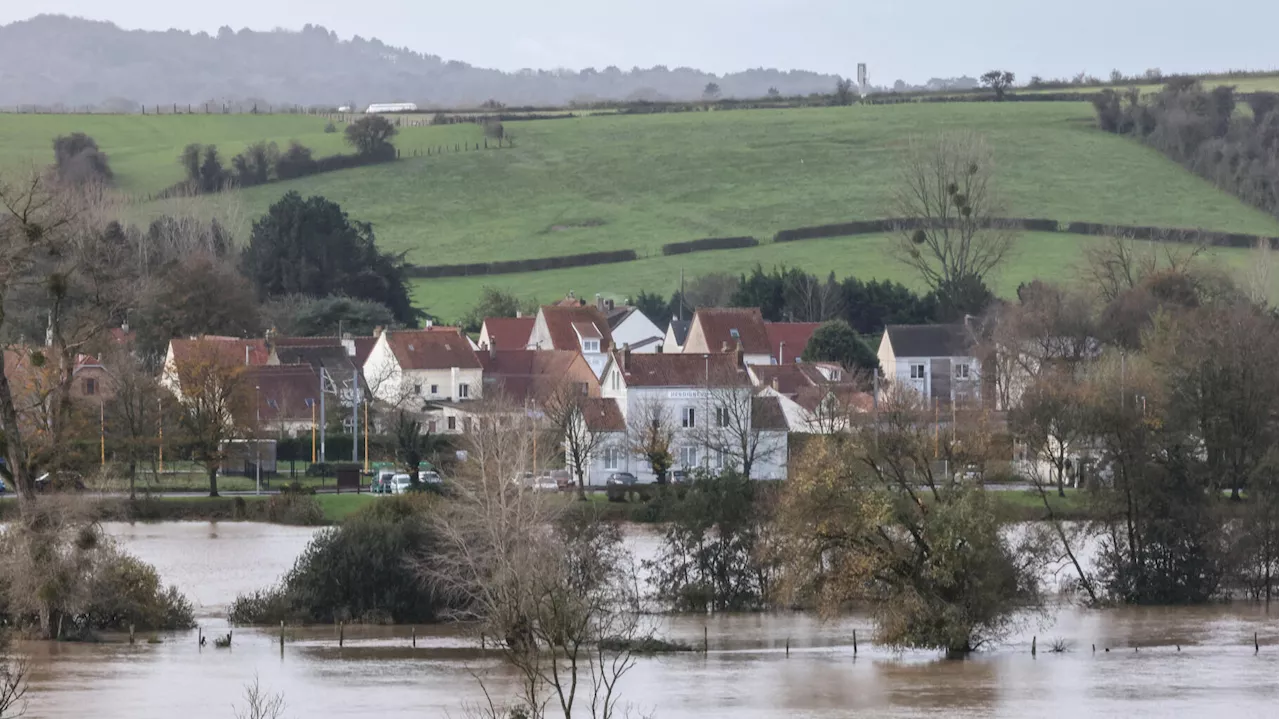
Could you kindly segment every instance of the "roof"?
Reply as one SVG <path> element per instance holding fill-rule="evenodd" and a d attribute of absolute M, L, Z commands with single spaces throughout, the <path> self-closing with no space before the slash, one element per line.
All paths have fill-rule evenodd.
<path fill-rule="evenodd" d="M 782 394 L 789 396 L 796 394 L 801 388 L 813 386 L 812 378 L 796 363 L 778 365 L 754 365 L 749 368 L 758 381 L 758 386 L 769 386 L 773 387 Z"/>
<path fill-rule="evenodd" d="M 745 354 L 770 354 L 770 342 L 760 308 L 703 308 L 695 312 L 693 323 L 701 326 L 703 336 L 710 351 L 717 351 L 726 344 L 732 349 L 740 341 Z"/>
<path fill-rule="evenodd" d="M 624 305 L 616 306 L 607 312 L 607 321 L 611 329 L 615 329 L 637 310 L 635 307 Z"/>
<path fill-rule="evenodd" d="M 815 330 L 819 327 L 821 323 L 813 322 L 794 322 L 790 323 L 768 322 L 765 326 L 770 348 L 770 354 L 782 364 L 799 360 Z M 780 357 L 784 351 L 786 356 Z"/>
<path fill-rule="evenodd" d="M 404 370 L 438 370 L 455 368 L 480 369 L 481 364 L 466 337 L 454 328 L 450 332 L 432 328 L 424 330 L 390 331 L 385 334 L 388 345 L 400 366 Z"/>
<path fill-rule="evenodd" d="M 593 306 L 566 306 L 547 305 L 540 309 L 553 346 L 547 349 L 580 350 L 579 334 L 574 328 L 575 323 L 587 323 L 593 325 L 600 335 L 602 347 L 607 346 L 612 342 L 612 336 L 607 322 L 603 315 Z"/>
<path fill-rule="evenodd" d="M 201 347 L 216 354 L 222 362 L 229 364 L 250 365 L 266 365 L 270 354 L 264 339 L 247 339 L 219 336 L 202 336 L 186 339 L 171 339 L 170 346 L 175 362 L 189 362 L 201 352 Z"/>
<path fill-rule="evenodd" d="M 597 381 L 584 359 L 578 368 L 580 375 L 574 376 L 574 364 L 582 358 L 578 352 L 567 350 L 538 350 L 518 349 L 476 353 L 484 370 L 484 382 L 498 384 L 506 395 L 515 399 L 524 399 L 551 390 L 562 381 Z"/>
<path fill-rule="evenodd" d="M 745 371 L 738 367 L 733 354 L 672 354 L 660 353 L 648 354 L 628 353 L 627 368 L 622 373 L 628 387 L 695 386 L 706 386 L 709 382 L 717 386 L 731 386 L 747 383 Z M 611 360 L 613 365 L 622 370 L 623 351 L 614 351 Z"/>
<path fill-rule="evenodd" d="M 312 411 L 310 403 L 318 403 L 320 390 L 319 375 L 307 364 L 253 366 L 248 368 L 243 375 L 245 385 L 253 387 L 257 403 L 257 414 L 243 419 L 249 423 L 260 421 L 266 428 L 273 422 L 310 420 Z"/>
<path fill-rule="evenodd" d="M 801 388 L 794 397 L 795 402 L 810 412 L 815 412 L 818 408 L 820 403 L 829 395 L 833 395 L 843 409 L 861 412 L 867 412 L 873 409 L 874 399 L 870 393 L 857 389 L 854 385 L 844 385 L 812 386 Z"/>
<path fill-rule="evenodd" d="M 572 325 L 578 336 L 583 339 L 602 339 L 602 334 L 592 322 L 573 322 Z"/>
<path fill-rule="evenodd" d="M 751 418 L 752 430 L 771 430 L 788 431 L 788 425 L 785 414 L 776 396 L 752 397 Z"/>
<path fill-rule="evenodd" d="M 614 398 L 586 398 L 581 401 L 580 407 L 588 429 L 598 432 L 609 431 L 625 431 L 626 425 L 618 403 Z"/>
<path fill-rule="evenodd" d="M 673 318 L 670 322 L 668 332 L 673 335 L 673 338 L 678 345 L 683 346 L 687 337 L 690 326 L 690 320 L 681 320 Z"/>
<path fill-rule="evenodd" d="M 525 349 L 532 333 L 536 317 L 492 317 L 484 319 L 483 328 L 485 333 L 498 350 L 512 350 Z"/>
<path fill-rule="evenodd" d="M 931 324 L 929 325 L 887 325 L 884 330 L 888 335 L 895 357 L 933 357 L 970 356 L 972 342 L 968 331 L 963 324 Z"/>

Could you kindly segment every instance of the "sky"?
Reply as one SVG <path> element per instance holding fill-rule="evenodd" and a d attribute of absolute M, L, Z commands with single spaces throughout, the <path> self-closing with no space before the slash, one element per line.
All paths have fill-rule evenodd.
<path fill-rule="evenodd" d="M 976 3 L 951 0 L 884 0 L 876 4 L 849 0 L 489 0 L 477 3 L 418 0 L 378 0 L 367 5 L 346 0 L 218 0 L 214 2 L 176 2 L 172 0 L 0 0 L 0 25 L 39 13 L 59 13 L 113 22 L 125 29 L 216 31 L 225 24 L 236 30 L 299 29 L 307 23 L 323 25 L 345 40 L 355 35 L 478 66 L 505 70 L 604 67 L 686 66 L 717 73 L 760 67 L 809 70 L 853 76 L 858 62 L 866 62 L 872 84 L 920 83 L 931 77 L 976 76 L 989 69 L 1013 70 L 1021 82 L 1035 74 L 1049 79 L 1084 72 L 1104 78 L 1114 68 L 1133 74 L 1155 66 L 1167 73 L 1278 68 L 1280 5 L 1276 0 L 1216 0 L 1209 4 L 1175 0 L 991 0 Z"/>

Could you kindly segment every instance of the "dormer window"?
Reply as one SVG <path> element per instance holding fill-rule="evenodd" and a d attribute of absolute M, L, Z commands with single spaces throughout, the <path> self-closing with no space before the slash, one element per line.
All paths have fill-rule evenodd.
<path fill-rule="evenodd" d="M 597 339 L 582 339 L 583 353 L 599 353 L 600 349 L 600 341 Z"/>
<path fill-rule="evenodd" d="M 730 335 L 732 339 L 736 340 L 740 339 L 740 334 L 738 328 L 730 328 Z"/>

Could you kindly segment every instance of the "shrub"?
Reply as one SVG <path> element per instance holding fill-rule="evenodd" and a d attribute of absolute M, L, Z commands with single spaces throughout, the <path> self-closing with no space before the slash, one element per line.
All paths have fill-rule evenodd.
<path fill-rule="evenodd" d="M 111 548 L 105 552 L 89 583 L 89 603 L 84 612 L 82 623 L 88 628 L 98 630 L 126 630 L 132 625 L 135 629 L 146 631 L 188 629 L 195 626 L 192 604 L 174 587 L 163 588 L 155 568 L 132 556 Z"/>
<path fill-rule="evenodd" d="M 324 133 L 337 133 L 337 127 L 333 121 L 329 121 L 324 128 Z"/>
<path fill-rule="evenodd" d="M 515 273 L 633 261 L 638 258 L 635 250 L 617 250 L 581 254 L 508 261 L 459 265 L 419 266 L 408 266 L 405 273 L 410 277 L 429 278 Z"/>
<path fill-rule="evenodd" d="M 683 242 L 670 243 L 662 245 L 662 254 L 667 255 L 673 255 L 707 250 L 740 248 L 757 246 L 759 242 L 753 237 L 724 237 L 722 238 L 709 238 Z"/>
<path fill-rule="evenodd" d="M 86 134 L 77 132 L 67 136 L 59 136 L 53 140 L 56 172 L 61 180 L 80 185 L 96 182 L 110 183 L 114 177 L 109 165 L 107 155 L 101 151 L 94 139 Z"/>
<path fill-rule="evenodd" d="M 282 180 L 296 178 L 315 173 L 316 163 L 312 156 L 312 151 L 296 141 L 291 141 L 289 148 L 276 158 L 276 176 Z"/>
<path fill-rule="evenodd" d="M 237 596 L 228 610 L 228 621 L 234 625 L 252 625 L 275 624 L 282 621 L 295 623 L 301 619 L 282 587 L 273 587 L 268 589 L 255 591 Z"/>
<path fill-rule="evenodd" d="M 315 526 L 325 524 L 323 509 L 313 495 L 315 491 L 309 489 L 307 493 L 299 492 L 285 492 L 272 496 L 267 500 L 265 512 L 267 520 L 274 523 L 307 526 Z"/>

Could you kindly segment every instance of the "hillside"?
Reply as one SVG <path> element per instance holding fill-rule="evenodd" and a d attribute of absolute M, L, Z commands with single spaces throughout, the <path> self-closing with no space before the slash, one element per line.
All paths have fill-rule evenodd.
<path fill-rule="evenodd" d="M 77 108 L 89 106 L 116 112 L 132 112 L 141 105 L 252 101 L 262 104 L 343 105 L 364 106 L 373 102 L 407 101 L 439 106 L 473 106 L 492 98 L 510 105 L 561 104 L 576 100 L 621 99 L 687 99 L 699 97 L 708 82 L 718 82 L 725 96 L 760 97 L 772 86 L 787 95 L 832 91 L 836 77 L 812 72 L 759 69 L 719 76 L 690 68 L 602 69 L 508 73 L 386 45 L 375 38 L 343 40 L 325 27 L 308 25 L 298 32 L 279 30 L 260 32 L 224 27 L 217 33 L 126 31 L 110 23 L 52 15 L 43 15 L 0 27 L 0 106 L 32 105 Z"/>

